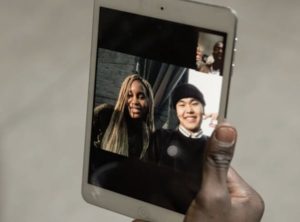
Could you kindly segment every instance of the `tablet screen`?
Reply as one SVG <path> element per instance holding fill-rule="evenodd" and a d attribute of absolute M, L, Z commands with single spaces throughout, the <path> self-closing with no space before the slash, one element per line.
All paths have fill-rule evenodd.
<path fill-rule="evenodd" d="M 100 7 L 97 54 L 95 77 L 93 110 L 94 108 L 90 148 L 89 175 L 88 179 L 89 183 L 115 192 L 124 195 L 150 203 L 184 214 L 200 186 L 203 152 L 202 146 L 211 134 L 217 122 L 223 76 L 224 58 L 226 47 L 226 34 L 216 31 L 130 13 L 107 8 Z M 180 92 L 179 98 L 197 98 L 201 103 L 203 109 L 199 110 L 202 120 L 197 122 L 196 111 L 181 122 L 182 117 L 174 104 L 174 91 L 179 85 L 193 84 L 197 90 L 185 88 Z M 200 124 L 194 139 L 184 134 L 185 122 L 189 124 Z M 129 103 L 130 99 L 140 101 L 131 109 Z M 131 76 L 138 76 L 137 81 L 130 81 Z M 141 82 L 133 89 L 134 82 Z M 144 121 L 141 125 L 140 118 Z M 181 131 L 179 125 L 183 126 Z"/>

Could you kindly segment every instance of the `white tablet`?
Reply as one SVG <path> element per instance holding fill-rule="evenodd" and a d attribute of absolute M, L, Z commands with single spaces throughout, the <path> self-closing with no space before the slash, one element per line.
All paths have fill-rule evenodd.
<path fill-rule="evenodd" d="M 160 129 L 176 129 L 178 122 L 172 106 L 172 94 L 177 85 L 188 83 L 193 85 L 201 91 L 205 99 L 205 111 L 206 117 L 202 124 L 203 133 L 209 136 L 218 120 L 222 120 L 226 115 L 230 81 L 232 73 L 237 20 L 234 12 L 230 8 L 209 5 L 193 1 L 173 0 L 95 0 L 94 8 L 88 101 L 82 189 L 82 195 L 87 202 L 131 217 L 152 221 L 182 221 L 185 213 L 196 192 L 200 187 L 199 181 L 195 181 L 189 173 L 171 166 L 166 166 L 143 159 L 149 150 L 144 146 L 146 137 L 149 145 L 151 142 L 151 134 Z M 129 115 L 119 107 L 124 107 L 120 98 L 127 100 L 132 95 L 121 89 L 128 76 L 137 75 L 145 81 L 143 87 L 150 86 L 151 93 L 145 90 L 146 97 L 151 99 L 153 93 L 153 100 L 147 100 L 146 104 L 153 117 L 152 124 L 156 127 L 140 128 L 121 119 Z M 108 128 L 117 139 L 121 152 L 115 152 L 107 150 L 103 142 L 105 136 L 108 141 L 110 137 L 106 133 Z M 142 154 L 135 155 L 131 150 L 131 146 L 139 147 Z M 113 123 L 118 121 L 120 130 L 115 132 Z M 131 143 L 134 137 L 139 142 L 143 138 L 141 143 Z M 137 134 L 133 136 L 132 132 L 138 129 Z M 145 132 L 149 133 L 149 138 L 144 136 Z M 175 151 L 171 149 L 169 154 L 173 155 Z M 201 157 L 196 163 L 201 165 Z M 136 114 L 139 115 L 141 110 L 137 109 Z M 125 141 L 123 145 L 120 141 Z"/>

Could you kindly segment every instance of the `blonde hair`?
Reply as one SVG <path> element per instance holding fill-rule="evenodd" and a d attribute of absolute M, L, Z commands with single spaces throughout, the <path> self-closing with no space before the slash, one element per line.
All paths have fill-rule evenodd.
<path fill-rule="evenodd" d="M 136 80 L 140 81 L 143 86 L 145 87 L 148 100 L 148 111 L 145 118 L 142 122 L 143 134 L 143 144 L 142 151 L 140 157 L 141 158 L 143 157 L 149 145 L 150 138 L 150 134 L 154 131 L 154 104 L 153 93 L 150 84 L 143 78 L 136 74 L 132 74 L 126 77 L 121 86 L 116 104 L 109 124 L 106 130 L 102 140 L 102 149 L 122 155 L 128 156 L 128 152 L 129 148 L 128 143 L 128 131 L 126 121 L 125 111 L 127 106 L 127 102 L 128 94 L 130 90 L 131 84 Z"/>

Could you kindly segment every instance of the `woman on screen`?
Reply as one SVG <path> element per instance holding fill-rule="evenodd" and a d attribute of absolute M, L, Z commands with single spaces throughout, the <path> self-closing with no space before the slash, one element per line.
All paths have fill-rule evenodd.
<path fill-rule="evenodd" d="M 154 130 L 153 92 L 149 83 L 137 74 L 133 74 L 127 77 L 126 77 L 121 86 L 116 104 L 114 107 L 107 104 L 102 104 L 94 109 L 94 129 L 96 132 L 95 146 L 111 152 L 126 156 L 142 158 L 148 148 L 150 135 Z"/>

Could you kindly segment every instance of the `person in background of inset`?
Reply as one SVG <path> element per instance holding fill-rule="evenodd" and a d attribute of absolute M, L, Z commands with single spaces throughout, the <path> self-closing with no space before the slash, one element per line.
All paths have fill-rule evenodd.
<path fill-rule="evenodd" d="M 224 52 L 224 45 L 222 41 L 217 41 L 219 42 L 216 42 L 213 48 L 213 53 L 212 53 L 214 61 L 212 64 L 212 72 L 213 74 L 222 75 L 223 68 Z"/>
<path fill-rule="evenodd" d="M 149 146 L 150 135 L 154 132 L 154 110 L 153 93 L 150 84 L 143 78 L 136 74 L 129 75 L 131 76 L 126 77 L 122 84 L 117 101 L 115 106 L 104 104 L 97 106 L 94 110 L 94 119 L 93 123 L 94 139 L 94 143 L 95 147 L 121 155 L 132 157 L 142 158 Z"/>
<path fill-rule="evenodd" d="M 205 71 L 201 71 L 202 67 L 204 67 L 205 63 L 204 60 L 205 56 L 204 53 L 205 49 L 203 45 L 198 44 L 197 48 L 196 49 L 196 63 L 197 71 L 203 72 Z"/>
<path fill-rule="evenodd" d="M 209 61 L 207 60 L 209 56 L 205 54 L 204 53 L 205 49 L 203 45 L 199 44 L 198 45 L 196 51 L 196 70 L 203 73 L 207 73 L 211 72 L 211 66 L 207 65 L 209 64 Z M 212 59 L 212 61 L 211 64 L 213 61 Z"/>
<path fill-rule="evenodd" d="M 219 75 L 222 76 L 223 71 L 224 53 L 224 43 L 221 41 L 219 41 L 215 43 L 212 54 L 207 57 L 204 64 L 197 70 L 204 73 Z"/>
<path fill-rule="evenodd" d="M 258 222 L 262 219 L 264 211 L 264 202 L 261 196 L 230 166 L 231 161 L 233 157 L 237 136 L 237 132 L 235 128 L 227 123 L 223 123 L 218 125 L 208 142 L 208 145 L 203 163 L 203 172 L 198 172 L 203 174 L 202 184 L 198 187 L 199 191 L 190 205 L 185 215 L 184 222 Z M 144 222 L 142 220 L 137 219 L 132 222 Z"/>

